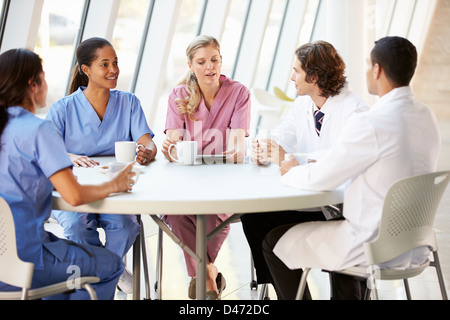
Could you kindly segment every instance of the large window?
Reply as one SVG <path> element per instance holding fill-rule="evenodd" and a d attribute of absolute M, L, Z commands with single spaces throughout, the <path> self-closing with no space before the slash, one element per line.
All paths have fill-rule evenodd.
<path fill-rule="evenodd" d="M 84 5 L 85 0 L 73 0 L 69 1 L 51 0 L 46 0 L 43 7 L 35 52 L 39 54 L 44 61 L 44 69 L 48 86 L 47 108 L 39 111 L 42 113 L 46 113 L 53 102 L 65 96 L 67 87 L 67 79 L 71 77 L 72 72 L 71 68 L 74 50 L 74 43 L 79 31 L 79 26 Z"/>
<path fill-rule="evenodd" d="M 295 0 L 268 0 L 264 1 L 230 0 L 221 9 L 211 8 L 215 2 L 206 0 L 187 0 L 173 1 L 173 9 L 158 5 L 163 1 L 143 0 L 112 0 L 101 2 L 82 0 L 63 1 L 59 0 L 36 1 L 34 6 L 14 1 L 0 0 L 0 10 L 10 2 L 5 28 L 7 37 L 3 39 L 2 50 L 15 47 L 35 47 L 35 51 L 43 58 L 49 89 L 47 106 L 64 96 L 71 76 L 75 42 L 80 32 L 80 24 L 83 20 L 82 16 L 89 2 L 89 13 L 85 16 L 89 33 L 110 38 L 118 54 L 121 73 L 117 89 L 124 90 L 134 90 L 132 79 L 137 79 L 138 84 L 144 82 L 142 74 L 137 78 L 139 56 L 148 16 L 150 9 L 167 10 L 169 22 L 154 14 L 150 23 L 153 31 L 161 23 L 168 32 L 169 41 L 159 48 L 152 38 L 146 38 L 146 56 L 142 57 L 144 66 L 148 65 L 148 52 L 161 49 L 167 58 L 160 61 L 162 75 L 158 75 L 159 86 L 151 93 L 152 99 L 145 96 L 147 92 L 139 92 L 141 99 L 147 98 L 147 106 L 164 119 L 168 93 L 187 70 L 185 52 L 187 45 L 202 29 L 207 30 L 211 20 L 209 15 L 217 16 L 218 24 L 224 22 L 224 29 L 212 28 L 221 41 L 223 60 L 223 73 L 249 86 L 271 90 L 273 86 L 281 86 L 292 98 L 296 93 L 291 81 L 286 80 L 290 71 L 285 64 L 279 65 L 280 50 L 293 50 L 279 45 L 286 38 L 286 34 L 292 26 L 286 23 L 287 9 Z M 423 46 L 426 27 L 429 23 L 434 1 L 426 0 L 368 0 L 362 14 L 369 15 L 375 32 L 367 31 L 365 36 L 378 38 L 394 34 L 408 37 L 417 45 L 420 53 Z M 297 45 L 321 39 L 336 41 L 328 38 L 330 31 L 329 18 L 335 0 L 305 0 L 305 11 L 298 14 L 298 19 L 302 19 Z M 345 14 L 352 11 L 352 1 L 343 1 L 347 7 L 339 14 Z M 104 15 L 95 6 L 102 3 L 110 10 Z M 31 22 L 19 32 L 18 23 Z M 162 103 L 152 103 L 153 97 L 161 98 Z M 348 33 L 342 23 L 335 27 Z M 106 17 L 101 21 L 96 21 L 99 16 Z M 154 115 L 150 114 L 150 122 L 154 121 Z M 27 12 L 27 7 L 34 8 Z M 350 60 L 349 68 L 353 66 Z M 48 108 L 41 111 L 47 112 Z"/>
<path fill-rule="evenodd" d="M 0 0 L 0 46 L 3 39 L 3 35 L 5 24 L 6 15 L 3 11 L 4 5 L 5 0 Z"/>
<path fill-rule="evenodd" d="M 281 26 L 285 8 L 286 4 L 286 0 L 274 0 L 272 6 L 270 13 L 269 21 L 267 26 L 263 43 L 260 54 L 259 61 L 256 72 L 254 80 L 253 86 L 259 88 L 266 89 L 268 79 L 270 70 L 272 64 Z"/>
<path fill-rule="evenodd" d="M 165 91 L 170 90 L 184 75 L 187 71 L 187 62 L 185 53 L 188 45 L 197 34 L 198 28 L 204 2 L 203 0 L 185 0 L 182 1 L 180 13 L 176 23 L 176 30 L 173 39 L 169 57 L 167 64 L 165 88 Z"/>
<path fill-rule="evenodd" d="M 224 33 L 221 40 L 221 51 L 223 59 L 222 73 L 230 77 L 234 66 L 242 32 L 249 3 L 249 1 L 239 0 L 232 0 L 231 2 L 229 14 L 226 23 Z"/>
<path fill-rule="evenodd" d="M 316 17 L 318 9 L 320 4 L 320 0 L 315 0 L 313 1 L 308 1 L 306 6 L 305 13 L 303 17 L 303 22 L 299 34 L 299 39 L 297 47 L 310 42 L 311 40 L 314 29 L 316 22 Z M 293 82 L 289 80 L 286 92 L 292 99 L 297 95 L 297 91 Z M 292 61 L 296 58 L 294 56 L 294 51 L 291 56 L 293 56 Z"/>
<path fill-rule="evenodd" d="M 114 29 L 112 43 L 116 51 L 119 60 L 120 74 L 117 89 L 126 91 L 130 90 L 131 81 L 136 68 L 136 64 L 141 43 L 150 0 L 121 0 L 120 2 L 118 14 Z"/>

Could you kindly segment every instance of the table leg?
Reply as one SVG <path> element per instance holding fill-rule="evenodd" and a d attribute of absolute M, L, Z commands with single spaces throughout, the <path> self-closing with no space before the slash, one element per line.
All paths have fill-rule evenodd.
<path fill-rule="evenodd" d="M 144 226 L 141 219 L 141 225 L 140 242 L 142 250 L 142 255 L 143 265 L 144 271 L 143 269 L 144 274 L 145 284 L 145 290 L 146 294 L 144 299 L 151 299 L 150 296 L 150 285 L 149 276 L 148 265 L 146 249 L 145 239 L 145 235 Z"/>
<path fill-rule="evenodd" d="M 197 260 L 196 283 L 196 298 L 199 300 L 205 300 L 206 296 L 206 254 L 207 256 L 206 247 L 206 230 L 207 232 L 206 223 L 206 215 L 197 215 L 196 246 L 196 253 L 201 259 Z"/>
<path fill-rule="evenodd" d="M 140 246 L 140 234 L 138 234 L 135 241 L 133 245 L 133 300 L 140 300 Z M 137 215 L 137 221 L 141 226 L 141 219 L 140 215 Z"/>

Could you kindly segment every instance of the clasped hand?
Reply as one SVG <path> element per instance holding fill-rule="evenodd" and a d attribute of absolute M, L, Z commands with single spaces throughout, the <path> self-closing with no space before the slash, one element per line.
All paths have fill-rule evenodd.
<path fill-rule="evenodd" d="M 270 162 L 281 166 L 281 161 L 283 161 L 286 153 L 284 149 L 280 145 L 274 141 L 270 139 L 262 139 L 259 141 L 256 139 L 252 139 L 252 161 L 260 165 Z"/>
<path fill-rule="evenodd" d="M 156 148 L 152 142 L 152 144 L 149 149 L 140 144 L 138 147 L 136 158 L 136 162 L 140 164 L 141 165 L 147 165 L 155 158 L 156 154 Z"/>
<path fill-rule="evenodd" d="M 285 174 L 292 168 L 301 165 L 294 157 L 284 161 L 286 152 L 279 144 L 272 140 L 268 139 L 262 139 L 259 141 L 256 139 L 252 139 L 252 161 L 257 163 L 259 165 L 270 162 L 274 163 L 280 166 L 281 175 Z"/>

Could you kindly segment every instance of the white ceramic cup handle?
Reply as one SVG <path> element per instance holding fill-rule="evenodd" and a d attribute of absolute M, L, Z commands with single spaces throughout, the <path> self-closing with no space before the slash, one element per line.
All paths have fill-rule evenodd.
<path fill-rule="evenodd" d="M 144 147 L 145 150 L 145 146 L 141 144 L 136 144 L 136 155 L 138 152 L 140 147 Z"/>
<path fill-rule="evenodd" d="M 176 149 L 176 145 L 175 144 L 171 144 L 168 149 L 168 153 L 170 158 L 175 162 L 179 162 L 180 161 L 172 157 L 171 152 L 171 150 L 174 146 Z"/>

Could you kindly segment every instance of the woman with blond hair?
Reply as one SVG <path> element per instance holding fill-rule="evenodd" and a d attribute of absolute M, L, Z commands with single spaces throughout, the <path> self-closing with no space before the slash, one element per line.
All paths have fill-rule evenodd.
<path fill-rule="evenodd" d="M 166 138 L 162 146 L 162 152 L 168 160 L 172 161 L 168 151 L 170 145 L 182 140 L 188 140 L 197 141 L 198 149 L 198 154 L 209 155 L 216 155 L 223 154 L 227 162 L 243 163 L 245 153 L 245 138 L 248 134 L 250 119 L 250 92 L 244 85 L 221 74 L 222 60 L 219 43 L 214 37 L 202 35 L 195 38 L 188 46 L 186 53 L 189 70 L 186 76 L 173 90 L 169 97 L 165 131 Z M 225 286 L 225 279 L 214 264 L 219 251 L 230 230 L 229 225 L 208 241 L 207 246 L 207 293 L 206 298 L 212 300 L 219 299 Z M 165 222 L 169 224 L 173 231 L 190 249 L 195 250 L 196 219 L 195 215 L 177 216 L 164 216 Z M 195 298 L 195 285 L 196 263 L 194 259 L 184 252 L 188 274 L 192 279 L 189 288 L 189 298 Z M 231 214 L 207 215 L 207 232 L 210 232 L 227 218 Z M 172 157 L 176 158 L 176 154 L 172 153 Z"/>

